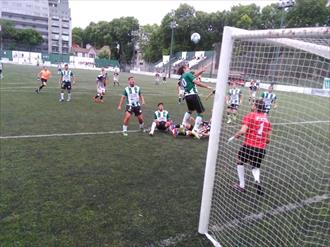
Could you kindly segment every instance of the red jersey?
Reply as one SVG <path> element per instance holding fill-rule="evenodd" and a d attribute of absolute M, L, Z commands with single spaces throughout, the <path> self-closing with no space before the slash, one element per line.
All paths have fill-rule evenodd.
<path fill-rule="evenodd" d="M 265 113 L 255 112 L 251 112 L 244 116 L 243 120 L 243 124 L 248 126 L 248 129 L 245 135 L 245 137 L 243 145 L 245 145 L 263 149 L 266 147 L 267 143 L 267 133 L 272 130 L 272 127 Z"/>

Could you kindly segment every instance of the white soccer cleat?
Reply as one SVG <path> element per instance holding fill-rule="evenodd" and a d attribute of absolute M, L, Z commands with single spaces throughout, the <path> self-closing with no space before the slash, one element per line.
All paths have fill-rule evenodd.
<path fill-rule="evenodd" d="M 155 134 L 153 132 L 149 132 L 149 135 L 152 136 Z"/>
<path fill-rule="evenodd" d="M 197 131 L 193 130 L 192 129 L 191 134 L 198 139 L 200 139 L 200 137 Z"/>
<path fill-rule="evenodd" d="M 65 100 L 63 99 L 59 99 L 59 102 L 63 102 Z"/>
<path fill-rule="evenodd" d="M 124 131 L 122 132 L 123 136 L 128 136 L 128 135 L 127 131 Z"/>

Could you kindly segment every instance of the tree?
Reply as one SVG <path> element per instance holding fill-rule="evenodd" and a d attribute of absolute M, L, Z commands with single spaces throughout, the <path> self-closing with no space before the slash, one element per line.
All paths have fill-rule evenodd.
<path fill-rule="evenodd" d="M 16 30 L 13 22 L 6 20 L 0 20 L 0 24 L 2 28 L 1 34 L 3 39 L 15 39 L 17 32 L 17 30 Z"/>
<path fill-rule="evenodd" d="M 326 25 L 329 21 L 330 15 L 330 6 L 327 7 L 327 0 L 296 0 L 296 4 L 288 13 L 287 22 L 289 27 L 295 27 L 318 26 L 322 26 Z"/>
<path fill-rule="evenodd" d="M 111 51 L 109 46 L 106 46 L 102 47 L 100 51 L 99 51 L 97 55 L 98 55 L 98 58 L 102 59 L 102 58 L 106 59 L 110 59 L 111 57 Z"/>
<path fill-rule="evenodd" d="M 23 44 L 27 44 L 27 45 L 30 49 L 35 46 L 42 44 L 43 40 L 42 35 L 41 37 L 40 33 L 35 30 L 31 29 L 23 29 L 18 31 L 16 37 L 15 36 L 16 41 Z"/>
<path fill-rule="evenodd" d="M 81 46 L 82 47 L 84 46 L 84 42 L 83 44 L 84 38 L 84 30 L 82 28 L 76 27 L 72 29 L 72 42 Z"/>

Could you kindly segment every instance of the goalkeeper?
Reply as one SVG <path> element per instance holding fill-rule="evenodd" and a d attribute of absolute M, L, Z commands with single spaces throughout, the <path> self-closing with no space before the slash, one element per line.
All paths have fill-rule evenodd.
<path fill-rule="evenodd" d="M 257 194 L 262 195 L 263 192 L 260 181 L 260 166 L 263 159 L 266 153 L 266 146 L 270 141 L 270 137 L 272 129 L 271 123 L 269 121 L 265 112 L 265 105 L 262 99 L 255 100 L 253 107 L 253 111 L 244 116 L 241 129 L 235 134 L 236 139 L 243 135 L 245 136 L 243 144 L 240 149 L 238 155 L 237 169 L 239 181 L 239 184 L 235 184 L 235 189 L 241 192 L 245 192 L 244 164 L 249 163 L 252 167 L 252 172 L 255 182 L 255 186 L 257 190 Z"/>

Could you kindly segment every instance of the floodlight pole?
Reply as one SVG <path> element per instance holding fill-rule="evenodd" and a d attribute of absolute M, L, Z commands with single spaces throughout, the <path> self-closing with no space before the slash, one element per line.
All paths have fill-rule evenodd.
<path fill-rule="evenodd" d="M 278 8 L 281 10 L 281 15 L 280 26 L 281 30 L 283 28 L 285 28 L 285 10 L 294 6 L 295 2 L 294 0 L 279 0 L 278 4 Z M 280 52 L 280 48 L 278 46 L 276 49 L 275 66 L 275 68 L 276 69 L 278 65 L 279 56 Z M 273 82 L 271 83 L 274 83 L 275 79 L 275 69 L 272 78 Z"/>
<path fill-rule="evenodd" d="M 174 30 L 177 26 L 176 21 L 171 21 L 170 26 L 172 31 L 171 33 L 171 37 L 170 52 L 169 60 L 168 71 L 168 78 L 170 78 L 171 74 L 171 60 L 173 53 L 172 55 L 173 51 L 174 35 Z"/>

